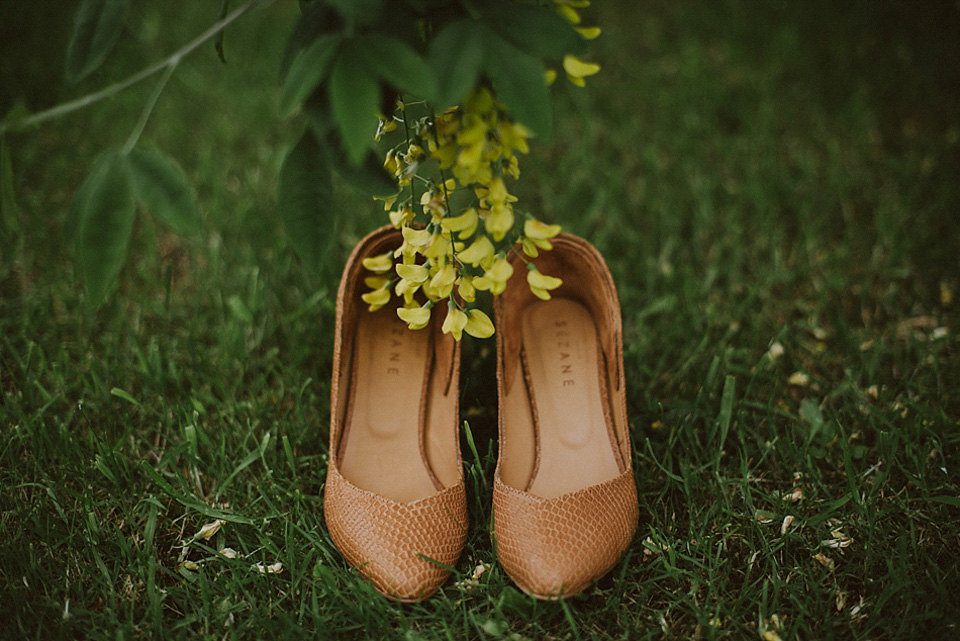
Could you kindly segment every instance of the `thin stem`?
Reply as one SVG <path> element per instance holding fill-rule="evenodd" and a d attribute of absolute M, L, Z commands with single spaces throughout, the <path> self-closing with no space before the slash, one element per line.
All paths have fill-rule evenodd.
<path fill-rule="evenodd" d="M 122 155 L 127 155 L 135 146 L 143 132 L 158 99 L 177 66 L 179 59 L 171 61 L 160 81 L 155 88 L 147 102 L 136 126 L 121 151 Z"/>
<path fill-rule="evenodd" d="M 161 71 L 176 66 L 180 60 L 214 37 L 237 19 L 262 2 L 264 0 L 250 0 L 246 4 L 213 25 L 205 32 L 172 54 L 166 59 L 147 67 L 125 79 L 100 90 L 40 112 L 24 119 L 8 123 L 0 123 L 0 136 L 9 131 L 23 130 L 53 119 L 59 118 L 113 96 Z"/>

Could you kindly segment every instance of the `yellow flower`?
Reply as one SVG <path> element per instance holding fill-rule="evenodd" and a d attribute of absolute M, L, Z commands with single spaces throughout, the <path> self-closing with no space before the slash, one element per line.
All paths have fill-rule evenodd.
<path fill-rule="evenodd" d="M 485 114 L 491 112 L 494 106 L 493 98 L 488 89 L 484 87 L 480 87 L 472 92 L 464 102 L 464 108 L 467 112 L 479 114 Z"/>
<path fill-rule="evenodd" d="M 469 320 L 466 314 L 461 310 L 452 305 L 451 303 L 442 327 L 442 332 L 452 334 L 455 340 L 461 340 L 463 331 Z"/>
<path fill-rule="evenodd" d="M 389 216 L 390 220 L 394 227 L 399 228 L 405 223 L 411 222 L 415 218 L 415 213 L 409 206 L 405 206 L 397 210 L 390 211 Z"/>
<path fill-rule="evenodd" d="M 509 165 L 503 169 L 504 173 L 511 176 L 515 179 L 519 179 L 520 173 L 519 164 L 516 156 L 511 156 L 509 161 Z"/>
<path fill-rule="evenodd" d="M 418 284 L 423 283 L 429 276 L 429 271 L 427 267 L 423 265 L 413 264 L 398 264 L 396 267 L 396 272 L 402 279 Z"/>
<path fill-rule="evenodd" d="M 413 296 L 421 286 L 421 284 L 415 283 L 402 278 L 397 281 L 394 290 L 396 295 L 403 298 L 406 304 L 410 304 L 413 300 Z"/>
<path fill-rule="evenodd" d="M 386 253 L 374 256 L 367 257 L 362 260 L 362 264 L 364 268 L 375 273 L 385 273 L 390 271 L 393 267 L 393 252 L 386 252 Z"/>
<path fill-rule="evenodd" d="M 384 198 L 375 196 L 373 200 L 382 200 L 384 203 L 384 211 L 389 211 L 399 196 L 399 192 L 398 194 Z"/>
<path fill-rule="evenodd" d="M 518 201 L 516 197 L 508 193 L 506 186 L 502 178 L 498 177 L 491 181 L 486 198 L 494 206 Z"/>
<path fill-rule="evenodd" d="M 568 3 L 557 3 L 557 9 L 561 16 L 571 24 L 579 24 L 581 20 L 579 13 Z"/>
<path fill-rule="evenodd" d="M 437 299 L 444 298 L 450 295 L 457 277 L 456 271 L 453 265 L 448 263 L 439 270 L 433 277 L 430 282 L 430 289 L 437 292 Z"/>
<path fill-rule="evenodd" d="M 457 217 L 446 217 L 441 220 L 441 225 L 444 230 L 448 232 L 459 232 L 459 237 L 463 239 L 467 238 L 474 233 L 478 225 L 479 217 L 476 208 L 471 207 Z"/>
<path fill-rule="evenodd" d="M 482 311 L 478 309 L 471 309 L 469 317 L 463 329 L 469 334 L 477 338 L 487 338 L 493 335 L 495 330 L 492 322 L 488 316 Z"/>
<path fill-rule="evenodd" d="M 413 330 L 421 329 L 427 326 L 430 320 L 432 303 L 421 307 L 402 307 L 397 309 L 397 313 L 400 319 L 407 323 L 409 328 Z"/>
<path fill-rule="evenodd" d="M 438 261 L 448 254 L 450 247 L 450 240 L 448 234 L 434 234 L 431 238 L 429 245 L 426 250 L 423 251 L 423 255 L 427 258 L 434 261 Z"/>
<path fill-rule="evenodd" d="M 544 72 L 544 81 L 547 86 L 551 86 L 555 81 L 557 77 L 557 72 L 553 69 L 549 69 Z"/>
<path fill-rule="evenodd" d="M 366 286 L 370 289 L 378 289 L 386 286 L 390 283 L 390 278 L 386 276 L 377 275 L 375 276 L 369 276 L 363 279 Z"/>
<path fill-rule="evenodd" d="M 527 141 L 532 135 L 532 132 L 526 127 L 519 123 L 510 123 L 502 122 L 498 127 L 498 132 L 502 145 L 507 149 L 525 154 L 529 152 L 529 147 Z"/>
<path fill-rule="evenodd" d="M 600 27 L 577 27 L 576 29 L 581 35 L 584 39 L 591 40 L 595 39 L 601 35 L 602 31 Z"/>
<path fill-rule="evenodd" d="M 405 243 L 417 248 L 425 247 L 430 241 L 431 237 L 431 233 L 425 229 L 419 229 L 408 226 L 404 226 L 402 229 L 402 233 Z"/>
<path fill-rule="evenodd" d="M 549 239 L 554 238 L 562 229 L 560 225 L 555 224 L 549 225 L 532 218 L 528 218 L 524 224 L 524 236 L 522 240 L 522 246 L 523 250 L 528 256 L 535 257 L 539 255 L 538 249 L 548 250 L 552 249 L 552 244 Z"/>
<path fill-rule="evenodd" d="M 524 224 L 524 235 L 533 240 L 545 240 L 553 238 L 561 232 L 562 228 L 559 224 L 546 224 L 534 218 L 528 218 Z M 544 249 L 550 249 L 545 246 Z"/>
<path fill-rule="evenodd" d="M 485 221 L 485 228 L 496 241 L 502 240 L 506 234 L 512 229 L 514 222 L 514 214 L 511 206 L 504 204 L 496 204 L 491 210 Z"/>
<path fill-rule="evenodd" d="M 562 284 L 562 280 L 558 278 L 543 274 L 531 265 L 527 275 L 528 284 L 532 293 L 539 298 L 543 300 L 549 300 L 551 297 L 549 291 L 557 288 Z"/>
<path fill-rule="evenodd" d="M 451 141 L 436 148 L 431 152 L 431 156 L 438 161 L 440 169 L 448 169 L 453 166 L 457 158 L 457 145 L 455 141 Z"/>
<path fill-rule="evenodd" d="M 468 302 L 474 302 L 476 295 L 476 288 L 474 285 L 474 278 L 470 276 L 461 276 L 457 282 L 457 288 L 459 296 L 464 300 Z"/>
<path fill-rule="evenodd" d="M 367 303 L 371 312 L 379 309 L 389 302 L 391 294 L 389 288 L 381 288 L 366 293 L 361 296 L 362 300 Z"/>
<path fill-rule="evenodd" d="M 479 236 L 470 246 L 458 254 L 458 259 L 462 262 L 477 267 L 494 256 L 495 248 L 487 236 Z"/>
<path fill-rule="evenodd" d="M 480 290 L 489 291 L 494 295 L 498 295 L 503 292 L 509 279 L 515 271 L 509 261 L 504 257 L 500 255 L 485 272 L 483 276 L 473 279 L 473 283 L 476 288 Z"/>
<path fill-rule="evenodd" d="M 569 80 L 575 85 L 581 87 L 585 86 L 584 78 L 598 73 L 600 69 L 599 65 L 582 61 L 575 56 L 569 54 L 564 57 L 563 66 Z"/>

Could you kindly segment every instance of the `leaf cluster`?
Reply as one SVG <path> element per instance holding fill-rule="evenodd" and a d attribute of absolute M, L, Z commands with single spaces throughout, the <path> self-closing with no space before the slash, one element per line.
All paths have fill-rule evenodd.
<path fill-rule="evenodd" d="M 281 111 L 286 115 L 301 107 L 311 123 L 299 144 L 290 152 L 283 167 L 279 189 L 279 200 L 286 230 L 299 254 L 309 265 L 316 265 L 324 223 L 321 215 L 331 209 L 330 169 L 361 191 L 380 198 L 395 194 L 398 188 L 372 147 L 379 117 L 393 112 L 397 99 L 420 100 L 437 112 L 458 104 L 477 86 L 489 86 L 517 121 L 525 125 L 542 140 L 550 139 L 553 127 L 549 90 L 544 78 L 549 66 L 559 66 L 566 55 L 582 54 L 586 44 L 582 36 L 549 5 L 503 0 L 476 3 L 465 0 L 315 0 L 302 4 L 303 11 L 290 36 L 281 65 L 282 94 Z"/>

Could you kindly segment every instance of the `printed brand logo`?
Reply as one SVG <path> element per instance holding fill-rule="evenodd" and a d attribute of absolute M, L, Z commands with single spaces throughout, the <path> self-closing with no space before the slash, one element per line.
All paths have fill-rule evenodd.
<path fill-rule="evenodd" d="M 404 329 L 395 327 L 391 329 L 391 342 L 389 354 L 389 364 L 387 371 L 387 375 L 400 375 L 401 353 L 401 348 L 403 343 L 400 339 L 404 333 Z"/>
<path fill-rule="evenodd" d="M 576 380 L 568 376 L 573 374 L 570 351 L 571 349 L 570 332 L 567 328 L 567 321 L 554 321 L 554 330 L 555 343 L 559 354 L 559 373 L 561 373 L 562 387 L 571 387 L 576 385 Z"/>

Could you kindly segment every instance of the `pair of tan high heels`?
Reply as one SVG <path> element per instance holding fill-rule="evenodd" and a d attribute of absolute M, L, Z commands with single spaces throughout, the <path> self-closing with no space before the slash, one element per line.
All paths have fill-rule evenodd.
<path fill-rule="evenodd" d="M 611 569 L 632 539 L 639 515 L 626 416 L 620 309 L 613 280 L 600 254 L 587 241 L 562 233 L 553 240 L 554 248 L 533 260 L 539 270 L 564 280 L 549 301 L 535 297 L 523 278 L 513 277 L 495 303 L 499 405 L 499 456 L 494 481 L 492 535 L 501 566 L 522 590 L 538 598 L 549 599 L 573 596 Z M 358 244 L 346 265 L 338 294 L 331 400 L 330 455 L 323 509 L 331 538 L 348 562 L 369 578 L 380 593 L 400 601 L 418 601 L 435 593 L 459 558 L 467 536 L 467 506 L 458 435 L 460 345 L 441 331 L 443 313 L 436 314 L 426 329 L 411 331 L 390 306 L 370 313 L 360 297 L 365 290 L 362 260 L 396 248 L 403 242 L 398 230 L 387 226 L 371 233 Z"/>

